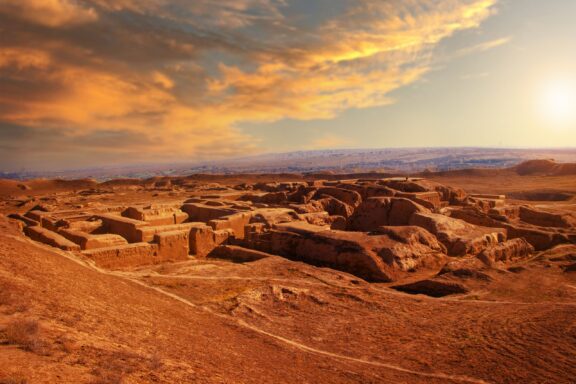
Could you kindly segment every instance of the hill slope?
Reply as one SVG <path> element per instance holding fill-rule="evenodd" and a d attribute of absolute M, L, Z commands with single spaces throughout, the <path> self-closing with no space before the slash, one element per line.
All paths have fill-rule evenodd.
<path fill-rule="evenodd" d="M 569 383 L 575 375 L 574 352 L 576 305 L 569 302 L 552 303 L 495 302 L 446 300 L 410 296 L 359 281 L 343 273 L 321 269 L 275 257 L 248 264 L 212 263 L 174 265 L 188 271 L 187 279 L 175 275 L 161 284 L 156 281 L 171 270 L 166 268 L 117 273 L 99 270 L 70 255 L 29 241 L 5 217 L 0 217 L 0 328 L 5 342 L 0 344 L 0 378 L 25 378 L 30 383 L 72 382 L 77 383 L 295 383 L 375 383 L 390 382 L 423 383 L 548 382 Z M 24 337 L 14 340 L 14 328 L 24 331 Z M 27 325 L 31 321 L 39 326 L 38 332 Z"/>

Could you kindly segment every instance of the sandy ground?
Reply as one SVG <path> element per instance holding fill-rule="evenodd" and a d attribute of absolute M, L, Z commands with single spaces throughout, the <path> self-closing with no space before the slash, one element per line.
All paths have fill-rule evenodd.
<path fill-rule="evenodd" d="M 553 263 L 525 261 L 508 270 L 491 270 L 487 281 L 473 281 L 471 294 L 438 298 L 405 294 L 390 288 L 390 284 L 371 284 L 348 274 L 275 257 L 249 263 L 236 263 L 220 260 L 191 261 L 115 272 L 100 269 L 70 253 L 36 243 L 24 237 L 15 224 L 2 216 L 0 220 L 0 383 L 453 383 L 573 383 L 576 376 L 576 273 L 567 273 Z M 12 184 L 1 208 L 4 213 L 29 209 L 35 204 L 58 204 L 59 208 L 180 198 L 210 192 L 118 190 L 113 193 L 78 195 L 89 183 L 55 188 L 44 183 L 25 191 Z M 576 193 L 575 177 L 437 175 L 433 180 L 480 193 L 499 193 L 545 189 Z M 570 201 L 538 203 L 553 209 L 557 205 L 572 206 Z M 24 330 L 19 342 L 14 342 L 14 329 Z"/>

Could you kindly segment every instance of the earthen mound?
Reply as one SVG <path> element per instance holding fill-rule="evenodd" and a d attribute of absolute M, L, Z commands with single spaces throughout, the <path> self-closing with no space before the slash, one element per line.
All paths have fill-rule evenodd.
<path fill-rule="evenodd" d="M 572 163 L 558 163 L 552 159 L 539 159 L 537 160 L 531 160 L 523 162 L 514 167 L 514 169 L 518 174 L 523 176 L 532 175 L 548 175 L 559 176 L 576 175 L 576 164 Z"/>

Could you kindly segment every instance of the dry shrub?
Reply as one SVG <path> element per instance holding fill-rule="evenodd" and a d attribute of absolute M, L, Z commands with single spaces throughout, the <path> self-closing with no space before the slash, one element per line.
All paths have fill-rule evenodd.
<path fill-rule="evenodd" d="M 90 384 L 123 384 L 123 372 L 116 372 L 107 370 L 97 369 L 91 372 L 95 376 L 90 382 Z"/>
<path fill-rule="evenodd" d="M 28 384 L 28 380 L 27 379 L 23 374 L 19 373 L 12 373 L 6 374 L 0 373 L 0 384 Z"/>
<path fill-rule="evenodd" d="M 0 281 L 0 306 L 5 305 L 9 305 L 13 304 L 17 295 L 15 291 L 15 287 L 11 284 L 6 281 Z"/>
<path fill-rule="evenodd" d="M 62 351 L 68 354 L 72 353 L 73 352 L 77 349 L 76 343 L 74 341 L 63 335 L 63 336 L 58 337 L 55 342 L 55 345 L 59 346 Z"/>
<path fill-rule="evenodd" d="M 76 345 L 73 341 L 69 340 L 66 340 L 62 342 L 62 349 L 64 352 L 69 354 L 75 351 L 76 349 Z"/>
<path fill-rule="evenodd" d="M 41 340 L 39 334 L 39 330 L 40 328 L 37 320 L 27 319 L 17 319 L 8 324 L 4 331 L 7 341 L 11 344 L 15 344 L 21 346 L 24 350 L 36 353 L 44 353 L 46 346 Z"/>
<path fill-rule="evenodd" d="M 128 351 L 117 350 L 115 351 L 100 351 L 100 358 L 97 363 L 97 367 L 92 372 L 94 378 L 89 384 L 120 384 L 124 382 L 124 377 L 133 373 L 136 372 L 142 371 L 147 360 L 139 355 Z"/>
<path fill-rule="evenodd" d="M 148 357 L 148 361 L 149 369 L 155 371 L 161 368 L 163 364 L 162 361 L 161 357 L 157 353 L 153 353 Z"/>
<path fill-rule="evenodd" d="M 29 301 L 22 289 L 8 281 L 4 280 L 0 280 L 0 307 L 6 307 L 2 310 L 5 314 L 9 314 L 26 311 L 29 307 Z"/>

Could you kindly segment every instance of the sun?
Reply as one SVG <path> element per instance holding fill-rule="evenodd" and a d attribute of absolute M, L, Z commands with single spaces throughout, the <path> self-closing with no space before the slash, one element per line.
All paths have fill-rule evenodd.
<path fill-rule="evenodd" d="M 573 81 L 567 80 L 557 80 L 547 84 L 543 89 L 540 99 L 540 108 L 542 116 L 546 122 L 556 125 L 562 126 L 571 125 L 576 123 L 576 85 Z"/>

